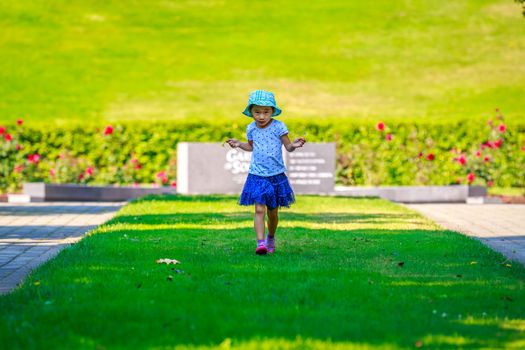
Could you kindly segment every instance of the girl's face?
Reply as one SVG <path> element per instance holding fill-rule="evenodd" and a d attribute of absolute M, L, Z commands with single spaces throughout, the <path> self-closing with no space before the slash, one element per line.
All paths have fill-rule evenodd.
<path fill-rule="evenodd" d="M 254 105 L 251 109 L 251 113 L 258 126 L 262 127 L 269 123 L 272 117 L 273 112 L 273 108 L 269 106 L 262 106 Z"/>

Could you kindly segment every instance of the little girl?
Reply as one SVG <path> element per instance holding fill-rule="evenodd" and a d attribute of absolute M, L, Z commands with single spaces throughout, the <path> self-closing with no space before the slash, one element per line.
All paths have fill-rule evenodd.
<path fill-rule="evenodd" d="M 241 142 L 235 139 L 230 139 L 226 141 L 231 147 L 253 152 L 247 178 L 239 201 L 240 205 L 255 205 L 254 227 L 257 239 L 256 254 L 261 255 L 275 252 L 275 234 L 278 223 L 278 207 L 289 207 L 295 200 L 293 191 L 285 174 L 286 169 L 282 157 L 282 144 L 289 153 L 302 146 L 306 142 L 304 138 L 298 138 L 291 142 L 288 137 L 288 130 L 284 123 L 272 118 L 281 114 L 281 110 L 277 107 L 273 93 L 261 90 L 256 90 L 250 94 L 247 107 L 242 113 L 255 120 L 247 126 L 247 142 Z M 268 218 L 268 234 L 265 241 L 264 232 L 266 207 Z"/>

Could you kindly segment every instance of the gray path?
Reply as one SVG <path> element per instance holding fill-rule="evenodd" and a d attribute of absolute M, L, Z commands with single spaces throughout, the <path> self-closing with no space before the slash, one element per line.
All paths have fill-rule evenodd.
<path fill-rule="evenodd" d="M 46 202 L 42 203 L 24 203 L 20 204 L 8 203 L 0 203 L 0 294 L 7 293 L 17 286 L 26 276 L 33 269 L 54 256 L 63 248 L 81 239 L 85 233 L 95 228 L 109 219 L 126 203 L 122 202 L 115 203 L 71 202 Z"/>
<path fill-rule="evenodd" d="M 472 205 L 464 204 L 411 204 L 407 206 L 420 212 L 445 228 L 463 233 L 470 236 L 477 238 L 493 249 L 500 252 L 508 258 L 519 262 L 525 265 L 525 205 L 497 204 Z"/>

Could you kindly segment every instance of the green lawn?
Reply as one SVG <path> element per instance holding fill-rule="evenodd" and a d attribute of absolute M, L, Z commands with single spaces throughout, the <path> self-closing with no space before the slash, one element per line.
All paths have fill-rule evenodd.
<path fill-rule="evenodd" d="M 249 92 L 257 87 L 274 90 L 287 118 L 341 118 L 383 120 L 404 119 L 423 121 L 459 118 L 487 118 L 493 116 L 494 107 L 499 107 L 510 121 L 524 118 L 525 83 L 525 22 L 519 5 L 512 0 L 402 1 L 379 0 L 372 3 L 354 0 L 312 1 L 193 0 L 109 1 L 96 0 L 48 1 L 2 0 L 0 4 L 0 124 L 22 118 L 34 123 L 111 122 L 124 120 L 243 119 L 241 114 Z"/>
<path fill-rule="evenodd" d="M 198 197 L 165 196 L 143 198 L 123 208 L 115 218 L 34 272 L 17 291 L 0 298 L 0 342 L 6 349 L 27 348 L 58 349 L 142 349 L 204 348 L 319 349 L 369 349 L 462 348 L 519 349 L 525 347 L 525 268 L 516 264 L 502 263 L 505 259 L 474 240 L 440 228 L 408 209 L 382 200 L 300 196 L 292 209 L 282 211 L 276 253 L 271 256 L 256 256 L 251 208 L 237 207 L 235 197 L 211 196 Z M 178 259 L 181 263 L 175 266 L 155 263 L 158 258 Z"/>

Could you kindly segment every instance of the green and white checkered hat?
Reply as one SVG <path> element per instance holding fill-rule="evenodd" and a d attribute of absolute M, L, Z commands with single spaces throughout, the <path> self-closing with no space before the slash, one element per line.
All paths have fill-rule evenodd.
<path fill-rule="evenodd" d="M 243 112 L 243 114 L 249 117 L 253 117 L 250 111 L 250 107 L 253 105 L 264 106 L 270 106 L 274 108 L 274 112 L 271 116 L 277 116 L 281 114 L 282 110 L 277 107 L 275 99 L 274 94 L 270 92 L 262 90 L 256 90 L 251 93 L 249 97 L 248 105 Z"/>

